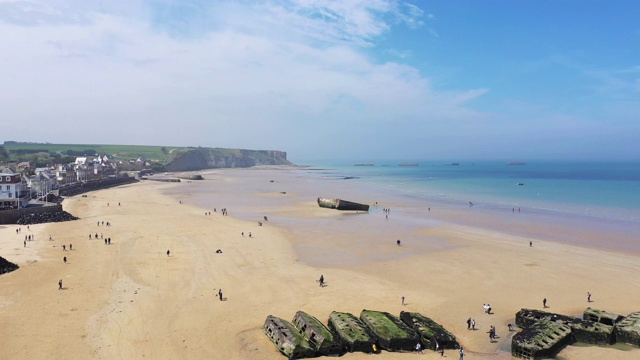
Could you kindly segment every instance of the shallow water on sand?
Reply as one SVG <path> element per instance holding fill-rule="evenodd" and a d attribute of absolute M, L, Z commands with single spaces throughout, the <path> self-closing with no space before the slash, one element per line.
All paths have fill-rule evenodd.
<path fill-rule="evenodd" d="M 327 176 L 327 170 L 295 169 L 234 169 L 203 172 L 204 180 L 181 184 L 165 191 L 177 199 L 209 210 L 227 208 L 229 215 L 249 221 L 262 221 L 265 226 L 275 224 L 289 232 L 300 259 L 314 266 L 356 266 L 363 263 L 394 260 L 424 252 L 442 251 L 455 247 L 449 240 L 429 233 L 431 229 L 445 227 L 471 227 L 540 240 L 548 240 L 589 247 L 623 252 L 640 253 L 640 245 L 634 237 L 640 230 L 640 223 L 634 220 L 587 215 L 564 211 L 557 211 L 536 207 L 521 207 L 520 211 L 495 203 L 480 203 L 471 207 L 465 202 L 453 199 L 427 199 L 407 194 L 383 183 L 367 181 L 361 178 L 350 178 Z M 369 212 L 352 213 L 318 208 L 316 201 L 318 196 L 372 204 Z M 392 246 L 398 240 L 413 245 L 411 252 L 397 250 Z M 389 213 L 384 213 L 383 208 L 391 208 Z M 267 214 L 269 222 L 262 220 Z"/>

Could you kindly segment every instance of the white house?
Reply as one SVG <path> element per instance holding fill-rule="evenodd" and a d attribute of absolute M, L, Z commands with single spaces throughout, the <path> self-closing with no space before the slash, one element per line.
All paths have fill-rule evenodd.
<path fill-rule="evenodd" d="M 7 169 L 0 173 L 0 208 L 6 209 L 7 208 L 23 208 L 27 206 L 29 201 L 28 194 L 24 185 L 20 174 L 15 173 L 9 169 Z"/>

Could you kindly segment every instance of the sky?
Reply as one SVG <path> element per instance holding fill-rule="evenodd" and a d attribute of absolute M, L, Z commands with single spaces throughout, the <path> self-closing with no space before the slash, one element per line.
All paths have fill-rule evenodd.
<path fill-rule="evenodd" d="M 0 0 L 0 140 L 84 144 L 122 144 L 218 147 L 286 151 L 293 162 L 311 159 L 343 159 L 361 161 L 376 159 L 640 160 L 640 1 L 552 0 L 460 0 L 456 1 L 344 0 L 201 1 L 197 0 Z"/>

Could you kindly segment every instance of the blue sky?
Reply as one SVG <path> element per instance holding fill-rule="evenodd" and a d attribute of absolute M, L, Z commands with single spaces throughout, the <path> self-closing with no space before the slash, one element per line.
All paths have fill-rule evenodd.
<path fill-rule="evenodd" d="M 640 38 L 640 1 L 490 1 L 404 1 L 382 0 L 335 1 L 319 0 L 257 1 L 122 0 L 14 1 L 0 0 L 0 112 L 1 140 L 44 142 L 197 146 L 284 150 L 292 161 L 311 159 L 555 159 L 640 160 Z"/>

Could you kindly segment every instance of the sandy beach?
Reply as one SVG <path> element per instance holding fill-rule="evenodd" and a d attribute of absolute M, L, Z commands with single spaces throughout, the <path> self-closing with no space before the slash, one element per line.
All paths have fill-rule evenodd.
<path fill-rule="evenodd" d="M 586 245 L 606 241 L 606 232 L 565 226 L 542 226 L 533 218 L 500 219 L 465 208 L 425 209 L 381 193 L 374 198 L 354 182 L 324 181 L 302 175 L 293 168 L 203 171 L 204 181 L 174 183 L 147 181 L 65 199 L 64 209 L 81 219 L 69 222 L 26 226 L 0 225 L 0 256 L 21 266 L 19 270 L 0 276 L 0 359 L 284 359 L 260 328 L 269 314 L 290 320 L 297 310 L 304 310 L 325 322 L 331 310 L 344 311 L 358 315 L 362 309 L 384 310 L 397 315 L 401 310 L 421 312 L 444 325 L 465 348 L 466 359 L 508 359 L 512 333 L 506 329 L 520 308 L 540 308 L 545 297 L 550 311 L 579 317 L 587 306 L 627 315 L 640 309 L 640 256 L 632 251 L 614 251 Z M 568 346 L 558 355 L 564 359 L 639 359 L 640 349 L 628 346 Z M 317 196 L 336 197 L 377 204 L 369 213 L 345 213 L 317 207 Z M 408 359 L 416 354 L 382 352 L 380 359 Z M 487 334 L 490 326 L 496 325 L 498 341 L 491 343 Z M 349 352 L 343 359 L 365 359 L 372 355 Z M 468 331 L 466 321 L 470 317 L 476 320 L 477 331 Z M 483 313 L 482 304 L 491 303 L 494 314 Z M 615 240 L 632 243 L 632 237 L 617 234 Z M 321 288 L 316 281 L 322 273 L 328 286 Z M 439 358 L 438 354 L 425 350 L 424 358 Z M 449 350 L 444 356 L 457 359 L 457 351 Z M 24 235 L 36 236 L 23 247 Z M 381 209 L 392 208 L 387 219 Z M 561 234 L 567 242 L 552 241 Z M 587 303 L 587 292 L 593 293 L 592 302 Z M 63 290 L 58 290 L 58 280 L 63 280 Z"/>

